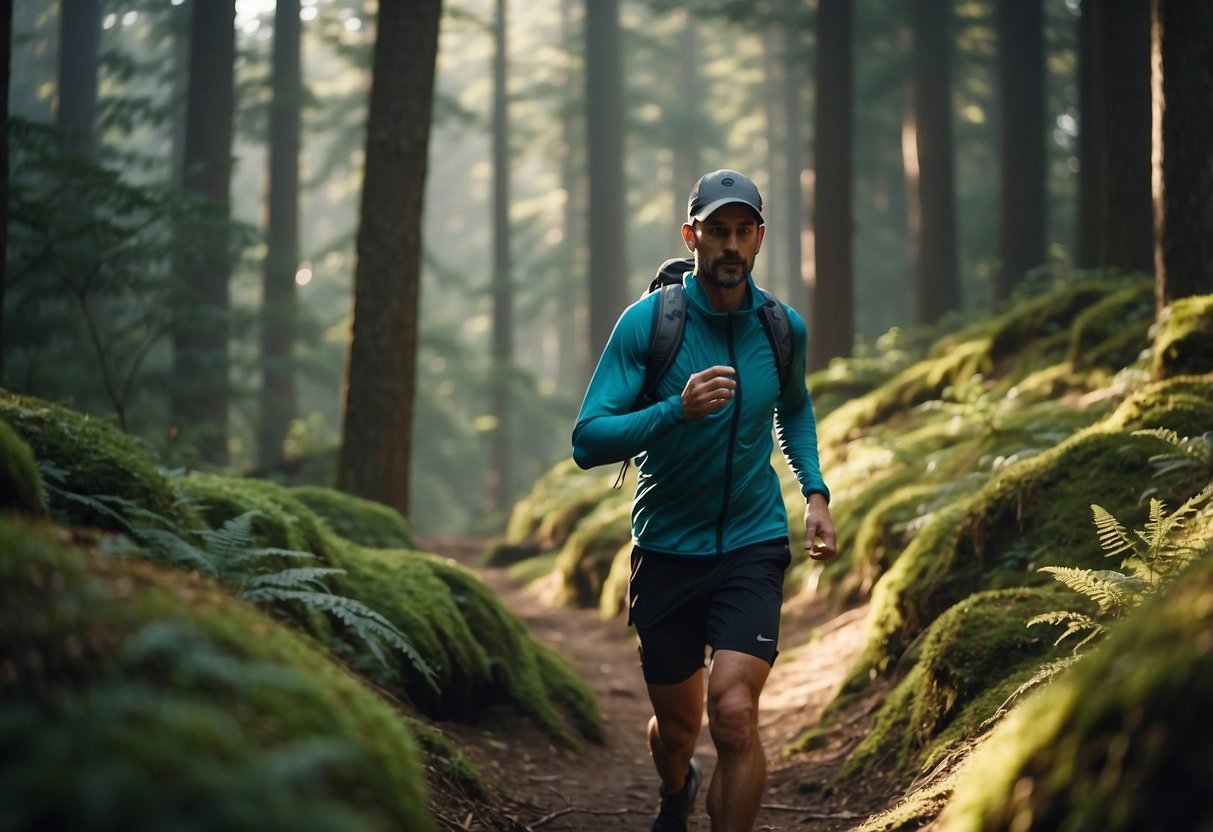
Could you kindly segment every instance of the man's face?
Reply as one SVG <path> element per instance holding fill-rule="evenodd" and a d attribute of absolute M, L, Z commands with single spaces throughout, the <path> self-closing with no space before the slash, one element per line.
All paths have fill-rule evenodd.
<path fill-rule="evenodd" d="M 741 284 L 752 270 L 765 230 L 753 212 L 743 204 L 731 203 L 721 207 L 705 219 L 683 227 L 684 240 L 695 255 L 697 277 L 720 288 L 732 288 Z"/>

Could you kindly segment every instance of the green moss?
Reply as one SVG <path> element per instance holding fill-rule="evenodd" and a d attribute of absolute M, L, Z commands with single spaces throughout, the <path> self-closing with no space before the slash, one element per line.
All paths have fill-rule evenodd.
<path fill-rule="evenodd" d="M 1152 450 L 1147 439 L 1101 429 L 1083 431 L 1052 449 L 1011 466 L 989 481 L 973 498 L 965 496 L 942 511 L 915 538 L 874 590 L 872 624 L 863 657 L 851 674 L 852 684 L 861 683 L 871 668 L 882 672 L 937 615 L 973 592 L 985 589 L 1045 584 L 1049 580 L 1035 569 L 1044 564 L 1101 569 L 1107 564 L 1092 525 L 1090 503 L 1098 502 L 1132 528 L 1144 520 L 1146 510 L 1139 499 L 1148 486 L 1147 458 Z"/>
<path fill-rule="evenodd" d="M 1088 369 L 1100 366 L 1118 369 L 1133 363 L 1141 353 L 1150 346 L 1149 329 L 1153 322 L 1155 309 L 1154 288 L 1152 280 L 1139 280 L 1102 298 L 1075 317 L 1070 336 L 1068 363 L 1076 369 Z"/>
<path fill-rule="evenodd" d="M 0 419 L 8 423 L 30 447 L 43 470 L 51 512 L 63 522 L 125 532 L 126 525 L 91 502 L 71 499 L 63 491 L 89 498 L 118 498 L 143 509 L 138 521 L 142 525 L 157 525 L 184 529 L 201 527 L 202 523 L 197 514 L 181 503 L 176 487 L 152 462 L 141 447 L 108 423 L 38 399 L 0 391 Z"/>
<path fill-rule="evenodd" d="M 599 614 L 605 621 L 625 613 L 627 604 L 631 571 L 631 554 L 634 548 L 630 540 L 618 548 L 610 567 L 609 572 L 601 590 L 599 602 Z"/>
<path fill-rule="evenodd" d="M 6 807 L 6 826 L 16 829 L 152 829 L 247 830 L 288 827 L 303 830 L 434 829 L 425 804 L 424 777 L 407 725 L 390 707 L 314 645 L 208 582 L 146 561 L 92 556 L 52 544 L 31 530 L 0 523 L 0 696 L 0 747 L 15 753 L 0 753 L 0 804 Z"/>
<path fill-rule="evenodd" d="M 562 581 L 562 591 L 558 602 L 583 607 L 597 607 L 604 584 L 620 546 L 630 538 L 630 504 L 613 501 L 600 505 L 596 511 L 579 524 L 562 549 L 557 560 L 556 567 Z"/>
<path fill-rule="evenodd" d="M 1161 327 L 1155 339 L 1153 372 L 1156 378 L 1167 378 L 1183 375 L 1195 375 L 1213 372 L 1213 295 L 1201 295 L 1176 300 L 1165 309 L 1160 321 Z"/>
<path fill-rule="evenodd" d="M 338 581 L 344 591 L 384 615 L 406 635 L 438 676 L 432 685 L 404 658 L 392 657 L 390 669 L 385 674 L 371 666 L 365 670 L 383 687 L 407 698 L 423 712 L 436 717 L 474 720 L 490 705 L 506 705 L 534 718 L 538 725 L 562 743 L 575 744 L 578 735 L 595 740 L 599 731 L 594 702 L 586 686 L 558 656 L 533 640 L 521 623 L 479 579 L 452 562 L 414 552 L 350 547 L 345 556 L 346 574 Z"/>
<path fill-rule="evenodd" d="M 252 519 L 252 528 L 263 546 L 311 553 L 318 557 L 324 565 L 342 566 L 342 545 L 321 519 L 289 488 L 264 480 L 199 473 L 192 473 L 181 481 L 181 490 L 212 527 L 217 528 L 227 521 L 251 511 L 257 513 Z"/>
<path fill-rule="evenodd" d="M 323 520 L 327 526 L 340 536 L 361 545 L 377 548 L 414 548 L 414 542 L 410 523 L 394 509 L 387 506 L 330 488 L 315 486 L 300 486 L 289 489 L 289 493 Z"/>
<path fill-rule="evenodd" d="M 506 542 L 536 541 L 542 551 L 560 547 L 579 520 L 588 514 L 600 503 L 624 491 L 612 489 L 615 473 L 605 474 L 604 469 L 582 470 L 570 457 L 554 466 L 536 482 L 530 493 L 513 507 L 505 537 Z"/>
<path fill-rule="evenodd" d="M 0 512 L 13 512 L 34 518 L 44 517 L 47 513 L 45 492 L 31 449 L 5 421 L 0 420 Z"/>
<path fill-rule="evenodd" d="M 1213 373 L 1199 376 L 1180 376 L 1142 387 L 1127 397 L 1104 424 L 1107 428 L 1128 431 L 1150 428 L 1165 428 L 1173 430 L 1181 436 L 1199 436 L 1208 430 L 1213 421 Z"/>
<path fill-rule="evenodd" d="M 869 771 L 877 763 L 898 767 L 915 766 L 930 758 L 936 740 L 963 715 L 963 725 L 950 739 L 966 739 L 978 734 L 981 722 L 991 717 L 1010 691 L 983 703 L 988 710 L 975 713 L 967 706 L 1025 668 L 1029 672 L 1069 647 L 1054 647 L 1055 633 L 1025 626 L 1030 617 L 1055 610 L 1087 608 L 1074 594 L 1051 586 L 1034 589 L 1015 589 L 975 593 L 941 614 L 925 631 L 917 651 L 916 663 L 879 708 L 874 728 L 849 757 L 842 770 L 843 778 Z"/>
<path fill-rule="evenodd" d="M 1207 797 L 1213 778 L 1213 759 L 1207 751 L 1213 742 L 1213 723 L 1208 718 L 1208 703 L 1213 700 L 1213 559 L 1205 558 L 1164 594 L 1118 625 L 1098 648 L 1043 690 L 1015 708 L 986 743 L 965 765 L 950 803 L 939 821 L 945 831 L 1028 829 L 1100 830 L 1106 832 L 1213 828 L 1213 805 Z"/>

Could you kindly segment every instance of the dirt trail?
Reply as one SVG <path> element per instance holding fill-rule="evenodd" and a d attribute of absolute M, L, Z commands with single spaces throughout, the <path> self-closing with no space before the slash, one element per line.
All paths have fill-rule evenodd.
<path fill-rule="evenodd" d="M 539 640 L 560 649 L 582 673 L 597 697 L 606 742 L 578 753 L 553 747 L 547 738 L 511 714 L 487 714 L 479 726 L 443 726 L 467 749 L 470 756 L 501 783 L 523 828 L 584 832 L 646 829 L 656 803 L 657 780 L 643 735 L 650 713 L 633 637 L 621 620 L 602 622 L 596 611 L 550 606 L 542 589 L 513 586 L 503 570 L 478 566 L 482 542 L 426 541 L 424 547 L 456 559 L 477 571 Z M 785 610 L 780 655 L 761 699 L 760 724 L 769 765 L 767 792 L 755 829 L 833 832 L 852 829 L 887 803 L 888 791 L 873 783 L 869 792 L 840 794 L 825 786 L 846 751 L 861 737 L 869 722 L 863 703 L 857 703 L 853 717 L 827 735 L 820 749 L 788 759 L 781 757 L 781 748 L 803 730 L 816 724 L 859 648 L 866 607 L 831 617 L 811 604 Z M 697 750 L 708 777 L 715 764 L 715 752 L 705 723 Z M 688 829 L 705 832 L 711 828 L 704 806 L 706 779 Z"/>

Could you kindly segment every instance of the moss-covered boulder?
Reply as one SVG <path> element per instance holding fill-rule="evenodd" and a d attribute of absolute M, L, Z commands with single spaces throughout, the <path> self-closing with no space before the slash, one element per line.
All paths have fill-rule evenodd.
<path fill-rule="evenodd" d="M 557 549 L 563 546 L 577 524 L 603 503 L 629 500 L 635 480 L 632 472 L 621 489 L 612 488 L 617 472 L 607 473 L 605 469 L 583 470 L 570 458 L 557 464 L 538 480 L 528 495 L 517 503 L 512 510 L 504 540 L 505 545 L 488 553 L 487 561 L 492 565 L 501 565 L 511 559 L 507 556 L 523 543 L 531 544 L 535 553 Z"/>
<path fill-rule="evenodd" d="M 573 743 L 579 737 L 595 738 L 599 729 L 588 689 L 578 677 L 525 631 L 524 627 L 476 577 L 452 562 L 407 549 L 381 549 L 359 545 L 336 534 L 298 496 L 297 490 L 264 481 L 204 474 L 185 478 L 182 489 L 214 526 L 251 512 L 258 544 L 314 554 L 322 565 L 340 567 L 344 572 L 327 578 L 335 593 L 358 602 L 383 617 L 403 634 L 423 663 L 400 651 L 385 651 L 381 660 L 351 630 L 329 620 L 318 620 L 313 610 L 288 607 L 287 612 L 360 672 L 431 717 L 475 720 L 487 706 L 507 704 L 530 716 L 562 742 Z"/>
<path fill-rule="evenodd" d="M 1153 371 L 1157 378 L 1167 378 L 1180 375 L 1195 375 L 1213 372 L 1213 295 L 1201 295 L 1177 300 L 1164 309 L 1155 343 Z"/>
<path fill-rule="evenodd" d="M 1044 663 L 1069 651 L 1068 644 L 1056 645 L 1056 633 L 1044 626 L 1026 627 L 1028 620 L 1037 615 L 1071 608 L 1093 613 L 1086 601 L 1059 587 L 1049 586 L 1039 588 L 999 590 L 975 593 L 943 613 L 927 628 L 907 664 L 910 669 L 880 705 L 873 729 L 849 756 L 839 775 L 843 779 L 867 772 L 878 764 L 900 768 L 930 767 L 955 741 L 971 738 L 1013 692 Z"/>
<path fill-rule="evenodd" d="M 51 511 L 65 522 L 125 532 L 130 524 L 120 519 L 130 513 L 122 507 L 137 506 L 140 510 L 137 520 L 140 525 L 179 528 L 199 528 L 204 525 L 196 513 L 183 504 L 174 483 L 153 464 L 144 448 L 106 422 L 39 399 L 0 391 L 0 419 L 8 423 L 30 447 L 43 472 Z"/>
<path fill-rule="evenodd" d="M 0 512 L 13 512 L 33 518 L 42 517 L 46 515 L 46 496 L 31 449 L 5 421 L 0 420 Z"/>
<path fill-rule="evenodd" d="M 339 581 L 344 591 L 375 609 L 404 632 L 435 674 L 432 682 L 401 657 L 391 658 L 391 672 L 376 681 L 389 689 L 400 691 L 424 712 L 436 717 L 475 720 L 490 706 L 506 704 L 534 718 L 537 724 L 565 743 L 575 744 L 579 738 L 598 739 L 600 730 L 589 687 L 552 651 L 536 642 L 483 583 L 455 563 L 418 553 L 350 546 L 345 559 L 346 574 Z M 370 675 L 377 676 L 376 668 L 366 668 Z"/>
<path fill-rule="evenodd" d="M 144 560 L 93 555 L 48 541 L 43 531 L 0 522 L 0 770 L 0 799 L 6 829 L 140 830 L 363 830 L 434 829 L 426 804 L 424 773 L 406 723 L 391 707 L 312 642 L 277 623 L 209 581 Z"/>
<path fill-rule="evenodd" d="M 1213 829 L 1213 758 L 1208 751 L 1213 742 L 1213 722 L 1208 717 L 1208 705 L 1213 699 L 1213 558 L 1206 557 L 1168 591 L 1116 627 L 1104 643 L 1044 690 L 1014 709 L 979 751 L 965 765 L 939 827 L 947 832 L 1042 829 L 1120 831 Z"/>
<path fill-rule="evenodd" d="M 1081 371 L 1101 367 L 1115 371 L 1131 364 L 1151 345 L 1150 331 L 1155 311 L 1154 287 L 1152 279 L 1133 280 L 1121 290 L 1112 292 L 1096 301 L 1075 317 L 1070 333 L 1067 360 L 1071 367 Z"/>
<path fill-rule="evenodd" d="M 377 548 L 414 548 L 414 540 L 410 524 L 399 512 L 387 506 L 330 488 L 318 486 L 298 486 L 290 489 L 289 493 L 323 520 L 328 527 L 341 537 L 361 545 Z"/>

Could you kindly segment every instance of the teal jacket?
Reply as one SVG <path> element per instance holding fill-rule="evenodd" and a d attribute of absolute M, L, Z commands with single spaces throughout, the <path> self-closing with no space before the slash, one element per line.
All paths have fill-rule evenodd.
<path fill-rule="evenodd" d="M 781 448 L 806 497 L 816 491 L 830 498 L 820 471 L 814 413 L 805 381 L 806 327 L 798 312 L 786 307 L 796 345 L 792 368 L 782 397 L 773 350 L 757 314 L 762 297 L 749 276 L 747 297 L 737 312 L 716 312 L 695 277 L 688 272 L 683 279 L 687 300 L 687 317 L 681 349 L 659 385 L 657 400 L 652 406 L 632 411 L 643 384 L 653 311 L 661 293 L 650 293 L 626 309 L 617 322 L 588 387 L 572 437 L 574 459 L 583 469 L 636 457 L 638 483 L 632 509 L 633 542 L 647 550 L 682 555 L 712 556 L 788 535 L 788 521 L 777 474 L 770 463 L 773 450 L 772 422 Z M 689 375 L 714 365 L 728 365 L 736 369 L 737 391 L 729 405 L 701 420 L 685 420 L 680 397 Z"/>

